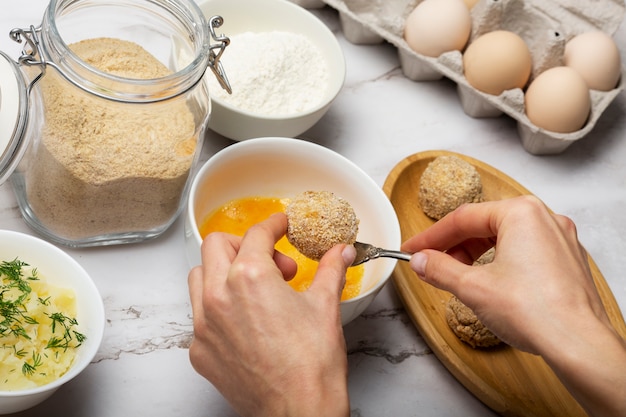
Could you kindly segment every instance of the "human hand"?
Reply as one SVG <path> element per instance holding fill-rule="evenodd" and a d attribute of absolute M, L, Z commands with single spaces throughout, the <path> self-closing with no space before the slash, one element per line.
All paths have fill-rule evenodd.
<path fill-rule="evenodd" d="M 423 251 L 412 258 L 411 265 L 429 283 L 455 294 L 474 311 L 484 324 L 506 342 L 523 350 L 539 354 L 538 339 L 557 330 L 551 327 L 571 327 L 577 321 L 583 307 L 599 320 L 609 322 L 591 277 L 585 251 L 578 241 L 574 224 L 566 217 L 553 214 L 535 197 L 523 197 L 493 202 L 464 205 L 423 232 L 405 242 L 401 249 L 411 252 Z M 497 250 L 493 263 L 478 267 L 471 267 L 472 262 L 494 244 Z"/>
<path fill-rule="evenodd" d="M 267 220 L 252 227 L 243 238 L 221 233 L 210 234 L 202 244 L 202 266 L 194 267 L 188 277 L 194 324 L 194 338 L 190 347 L 190 359 L 195 369 L 215 386 L 242 416 L 302 416 L 306 415 L 349 416 L 347 385 L 347 359 L 339 308 L 341 291 L 345 282 L 345 272 L 355 256 L 351 246 L 339 245 L 330 250 L 322 259 L 311 287 L 306 292 L 296 292 L 284 281 L 294 275 L 296 266 L 294 261 L 274 251 L 275 242 L 286 232 L 287 221 L 284 214 L 275 214 Z"/>
<path fill-rule="evenodd" d="M 626 410 L 626 345 L 612 327 L 592 278 L 586 252 L 579 243 L 574 223 L 564 216 L 553 214 L 535 197 L 525 196 L 499 201 L 464 205 L 403 244 L 402 250 L 415 253 L 411 260 L 411 266 L 423 280 L 437 287 L 451 292 L 475 312 L 478 318 L 503 341 L 522 350 L 542 355 L 572 393 L 592 415 L 623 415 Z M 485 265 L 471 266 L 472 262 L 494 244 L 496 248 L 494 262 Z"/>

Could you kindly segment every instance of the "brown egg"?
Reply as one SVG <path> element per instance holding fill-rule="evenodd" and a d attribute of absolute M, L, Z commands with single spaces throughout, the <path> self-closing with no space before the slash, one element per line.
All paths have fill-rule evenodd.
<path fill-rule="evenodd" d="M 446 52 L 463 49 L 468 41 L 471 29 L 471 18 L 469 10 L 463 0 L 424 0 L 408 15 L 405 23 L 404 38 L 411 49 L 425 56 L 436 57 Z"/>
<path fill-rule="evenodd" d="M 540 74 L 529 86 L 525 94 L 525 107 L 526 115 L 532 123 L 539 127 L 553 132 L 566 133 L 577 131 L 583 127 L 589 115 L 591 107 L 591 101 L 588 87 L 582 76 L 572 68 L 562 66 L 549 69 Z"/>
<path fill-rule="evenodd" d="M 478 90 L 489 94 L 500 95 L 503 91 L 516 88 L 524 88 L 530 76 L 532 63 L 531 55 L 528 47 L 522 38 L 513 32 L 498 30 L 481 35 L 468 46 L 463 56 L 464 74 L 469 84 Z"/>
<path fill-rule="evenodd" d="M 580 34 L 568 41 L 565 47 L 563 59 L 564 65 L 575 69 L 585 80 L 588 84 L 589 88 L 602 91 L 608 91 L 616 87 L 621 73 L 621 62 L 619 50 L 611 36 L 601 31 L 593 31 Z"/>

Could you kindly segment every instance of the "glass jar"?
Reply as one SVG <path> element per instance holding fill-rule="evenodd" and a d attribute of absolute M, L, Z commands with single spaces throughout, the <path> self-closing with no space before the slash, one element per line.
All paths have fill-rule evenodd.
<path fill-rule="evenodd" d="M 3 117 L 17 109 L 12 138 L 4 153 L 0 176 L 10 176 L 22 215 L 30 226 L 50 240 L 69 246 L 79 247 L 135 242 L 159 236 L 174 222 L 184 206 L 192 172 L 199 156 L 210 111 L 210 102 L 204 77 L 207 67 L 211 68 L 224 88 L 230 89 L 218 59 L 228 43 L 228 38 L 215 35 L 214 29 L 221 25 L 221 18 L 216 16 L 207 21 L 193 0 L 51 0 L 39 28 L 15 29 L 10 33 L 13 39 L 24 44 L 23 54 L 13 70 L 17 81 L 2 84 Z M 0 131 L 0 146 L 7 134 Z M 19 92 L 11 95 L 14 86 Z"/>

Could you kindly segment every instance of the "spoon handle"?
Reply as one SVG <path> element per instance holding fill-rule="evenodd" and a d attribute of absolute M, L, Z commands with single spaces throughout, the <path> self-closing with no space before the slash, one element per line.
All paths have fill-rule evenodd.
<path fill-rule="evenodd" d="M 380 248 L 378 252 L 378 257 L 385 257 L 392 258 L 405 261 L 410 261 L 412 254 L 400 251 L 390 250 Z"/>
<path fill-rule="evenodd" d="M 353 246 L 357 249 L 357 254 L 353 263 L 352 266 L 355 266 L 373 259 L 381 257 L 385 257 L 408 261 L 410 260 L 411 254 L 399 251 L 381 248 L 368 244 L 360 242 L 355 242 Z"/>

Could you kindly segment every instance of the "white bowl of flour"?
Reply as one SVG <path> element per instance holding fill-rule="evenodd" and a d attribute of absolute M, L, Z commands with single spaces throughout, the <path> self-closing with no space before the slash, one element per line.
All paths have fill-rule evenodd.
<path fill-rule="evenodd" d="M 286 0 L 205 0 L 198 3 L 207 18 L 218 15 L 223 17 L 224 23 L 218 30 L 230 38 L 231 42 L 222 55 L 221 60 L 233 91 L 230 95 L 221 88 L 211 73 L 207 76 L 212 106 L 209 127 L 214 131 L 228 138 L 238 141 L 263 136 L 296 137 L 312 127 L 327 111 L 343 85 L 345 77 L 345 60 L 341 49 L 333 33 L 317 17 L 307 10 Z"/>

